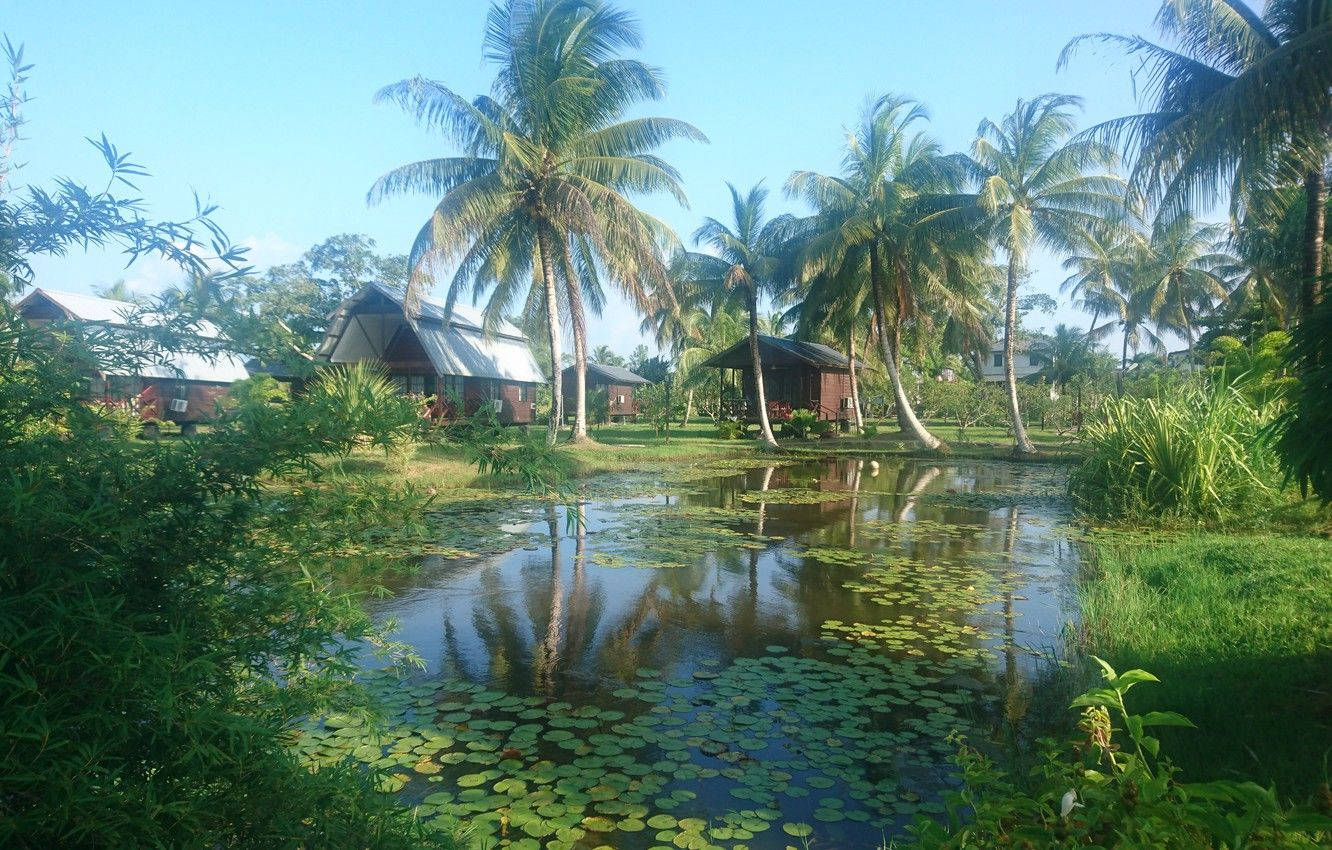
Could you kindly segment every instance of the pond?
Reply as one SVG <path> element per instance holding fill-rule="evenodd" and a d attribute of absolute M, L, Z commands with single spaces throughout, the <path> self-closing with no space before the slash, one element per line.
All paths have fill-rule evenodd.
<path fill-rule="evenodd" d="M 748 469 L 717 461 L 658 477 L 624 476 L 593 481 L 574 506 L 485 503 L 455 507 L 441 518 L 454 545 L 491 552 L 464 558 L 431 558 L 375 612 L 397 622 L 397 636 L 424 658 L 425 670 L 379 669 L 367 654 L 367 679 L 392 716 L 374 730 L 350 717 L 329 717 L 305 728 L 296 748 L 315 764 L 352 756 L 392 770 L 388 783 L 442 829 L 467 820 L 477 847 L 577 847 L 874 847 L 919 813 L 938 813 L 955 731 L 978 738 L 1021 729 L 1036 673 L 1074 615 L 1071 588 L 1079 556 L 1065 513 L 1061 469 L 977 461 L 825 459 Z"/>

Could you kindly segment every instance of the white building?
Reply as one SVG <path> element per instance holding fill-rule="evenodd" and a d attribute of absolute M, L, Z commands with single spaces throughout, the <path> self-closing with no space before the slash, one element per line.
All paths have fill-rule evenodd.
<path fill-rule="evenodd" d="M 1015 343 L 1014 366 L 1015 375 L 1019 380 L 1037 373 L 1044 364 L 1043 358 L 1031 351 L 1029 343 L 1025 341 Z M 982 364 L 982 381 L 987 382 L 1001 382 L 1005 381 L 1004 364 L 1004 350 L 1002 342 L 996 342 Z"/>

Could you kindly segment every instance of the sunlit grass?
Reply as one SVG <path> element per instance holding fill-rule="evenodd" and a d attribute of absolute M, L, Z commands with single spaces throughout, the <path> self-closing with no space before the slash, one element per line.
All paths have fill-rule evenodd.
<path fill-rule="evenodd" d="M 1163 683 L 1135 694 L 1142 710 L 1176 710 L 1193 720 L 1198 729 L 1169 729 L 1162 747 L 1184 768 L 1187 779 L 1250 777 L 1264 784 L 1275 781 L 1281 794 L 1306 797 L 1328 776 L 1328 759 L 1332 749 L 1332 541 L 1309 537 L 1197 535 L 1153 546 L 1135 546 L 1120 536 L 1095 544 L 1094 576 L 1082 586 L 1081 597 L 1088 649 L 1121 669 L 1139 667 L 1155 672 Z"/>

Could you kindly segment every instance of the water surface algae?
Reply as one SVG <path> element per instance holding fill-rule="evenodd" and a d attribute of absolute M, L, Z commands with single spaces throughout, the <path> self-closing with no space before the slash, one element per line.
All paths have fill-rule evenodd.
<path fill-rule="evenodd" d="M 770 645 L 761 656 L 697 660 L 687 672 L 639 668 L 584 705 L 540 695 L 512 695 L 464 680 L 416 681 L 387 669 L 366 674 L 366 682 L 384 713 L 378 722 L 337 715 L 310 721 L 294 731 L 294 750 L 313 767 L 351 758 L 381 771 L 383 788 L 401 793 L 427 826 L 451 832 L 464 823 L 469 845 L 523 850 L 616 847 L 707 848 L 876 846 L 916 813 L 940 812 L 936 793 L 948 780 L 943 766 L 953 747 L 948 734 L 969 731 L 981 683 L 991 667 L 998 626 L 980 615 L 1010 580 L 999 557 L 958 564 L 836 546 L 810 546 L 802 556 L 854 574 L 843 586 L 863 595 L 885 614 L 878 622 L 823 621 L 818 638 L 793 647 Z M 673 566 L 716 547 L 759 548 L 770 540 L 754 531 L 755 512 L 765 505 L 817 505 L 846 495 L 789 487 L 771 492 L 744 491 L 733 508 L 632 503 L 614 506 L 623 524 L 592 561 L 602 566 L 638 566 L 653 552 L 670 552 L 650 566 Z M 937 535 L 945 524 L 925 522 L 917 532 Z M 902 525 L 880 521 L 882 534 L 899 533 Z"/>

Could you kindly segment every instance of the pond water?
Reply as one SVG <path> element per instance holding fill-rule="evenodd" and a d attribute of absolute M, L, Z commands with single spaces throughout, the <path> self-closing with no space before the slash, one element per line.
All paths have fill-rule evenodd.
<path fill-rule="evenodd" d="M 939 812 L 954 730 L 979 739 L 1021 728 L 1041 656 L 1051 653 L 1074 614 L 1070 592 L 1078 551 L 1065 524 L 1062 470 L 1044 466 L 857 458 L 743 469 L 720 462 L 653 478 L 633 475 L 595 480 L 573 506 L 484 502 L 453 507 L 439 517 L 452 545 L 490 553 L 463 558 L 432 557 L 375 612 L 397 621 L 397 636 L 422 656 L 425 670 L 379 669 L 367 654 L 367 678 L 392 716 L 375 730 L 351 718 L 327 718 L 306 728 L 296 748 L 315 763 L 353 757 L 393 770 L 387 782 L 441 829 L 467 820 L 477 846 L 564 850 L 575 847 L 874 847 L 919 813 Z"/>

